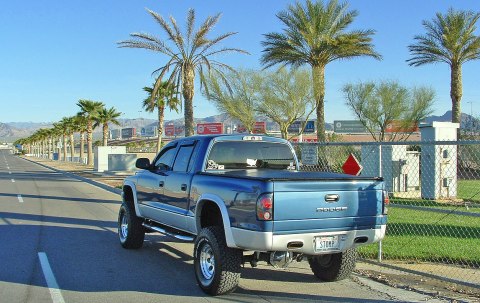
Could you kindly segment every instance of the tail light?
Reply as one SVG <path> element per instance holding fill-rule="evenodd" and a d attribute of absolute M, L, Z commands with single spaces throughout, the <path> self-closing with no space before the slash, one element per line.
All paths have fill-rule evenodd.
<path fill-rule="evenodd" d="M 263 221 L 269 221 L 273 220 L 273 194 L 264 194 L 259 197 L 257 201 L 257 219 Z"/>
<path fill-rule="evenodd" d="M 387 207 L 388 206 L 390 202 L 388 193 L 387 191 L 383 191 L 383 209 L 382 213 L 385 215 L 386 215 L 388 210 Z"/>

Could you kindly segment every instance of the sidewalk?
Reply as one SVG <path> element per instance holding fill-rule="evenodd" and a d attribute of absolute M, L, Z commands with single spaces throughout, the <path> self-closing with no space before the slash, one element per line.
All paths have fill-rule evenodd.
<path fill-rule="evenodd" d="M 110 174 L 106 173 L 95 172 L 92 165 L 90 166 L 83 164 L 71 162 L 57 161 L 41 158 L 21 156 L 24 158 L 31 161 L 59 170 L 70 173 L 99 182 L 114 188 L 121 188 L 123 181 L 127 174 Z M 128 174 L 129 175 L 135 174 L 133 172 Z"/>
<path fill-rule="evenodd" d="M 413 291 L 453 302 L 480 302 L 480 288 L 465 287 L 463 285 L 452 283 L 442 280 L 435 279 L 427 274 L 443 277 L 448 279 L 448 270 L 445 268 L 451 265 L 433 264 L 413 264 L 405 262 L 384 261 L 385 267 L 377 263 L 365 262 L 357 262 L 356 274 L 390 286 L 397 288 Z M 106 173 L 100 173 L 94 172 L 93 167 L 82 164 L 30 157 L 22 157 L 28 160 L 62 171 L 103 184 L 119 193 L 124 178 L 132 173 L 121 175 L 114 175 Z M 480 284 L 480 269 L 464 269 L 464 281 L 473 284 Z M 390 265 L 407 270 L 424 271 L 427 275 L 418 275 L 411 272 L 402 271 L 388 266 Z"/>

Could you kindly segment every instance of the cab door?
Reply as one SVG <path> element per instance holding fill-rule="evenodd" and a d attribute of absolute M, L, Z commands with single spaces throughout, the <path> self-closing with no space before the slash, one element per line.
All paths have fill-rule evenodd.
<path fill-rule="evenodd" d="M 168 145 L 160 151 L 159 155 L 157 156 L 148 170 L 144 170 L 138 174 L 137 185 L 137 196 L 142 215 L 148 218 L 161 223 L 164 217 L 162 209 L 165 201 L 164 196 L 164 192 L 165 180 L 167 173 L 171 168 L 176 154 L 177 146 L 176 144 L 172 145 Z"/>
<path fill-rule="evenodd" d="M 190 188 L 193 175 L 192 168 L 195 156 L 196 140 L 190 140 L 184 142 L 179 146 L 172 169 L 166 173 L 164 191 L 165 207 L 169 209 L 177 218 L 177 222 L 181 222 L 185 223 L 189 205 L 190 197 Z M 185 230 L 186 226 L 178 227 Z"/>

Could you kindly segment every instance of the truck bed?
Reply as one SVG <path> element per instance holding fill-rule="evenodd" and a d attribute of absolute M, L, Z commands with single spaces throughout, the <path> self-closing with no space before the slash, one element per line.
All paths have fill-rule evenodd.
<path fill-rule="evenodd" d="M 345 174 L 326 172 L 315 172 L 295 171 L 267 169 L 232 169 L 230 170 L 220 170 L 210 171 L 199 173 L 205 175 L 219 175 L 234 178 L 242 178 L 266 181 L 312 181 L 316 180 L 335 181 L 383 181 L 383 177 L 374 177 L 354 176 Z"/>

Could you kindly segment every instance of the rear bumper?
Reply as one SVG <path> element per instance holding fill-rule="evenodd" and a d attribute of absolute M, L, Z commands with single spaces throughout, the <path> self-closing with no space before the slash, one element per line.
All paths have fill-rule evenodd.
<path fill-rule="evenodd" d="M 314 248 L 314 238 L 320 236 L 329 236 L 338 235 L 340 240 L 339 251 L 343 251 L 347 249 L 380 241 L 385 235 L 386 225 L 382 225 L 378 228 L 362 230 L 356 230 L 329 232 L 322 232 L 295 234 L 289 234 L 275 235 L 271 232 L 262 232 L 240 229 L 236 228 L 232 228 L 232 232 L 235 244 L 235 247 L 247 250 L 264 251 L 289 251 L 302 253 L 310 255 L 331 253 L 336 251 L 320 252 L 316 252 Z M 304 243 L 302 247 L 294 249 L 287 248 L 288 244 L 292 242 L 299 242 Z M 355 243 L 355 240 L 361 238 L 366 241 L 360 243 Z"/>

